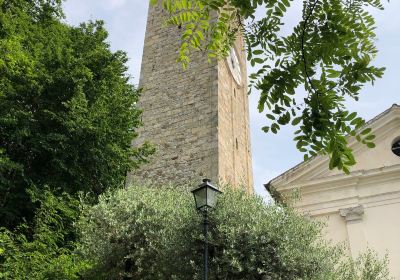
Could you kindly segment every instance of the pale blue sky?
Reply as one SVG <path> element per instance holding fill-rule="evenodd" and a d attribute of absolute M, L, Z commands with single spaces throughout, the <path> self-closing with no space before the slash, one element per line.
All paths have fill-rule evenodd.
<path fill-rule="evenodd" d="M 113 50 L 122 50 L 127 52 L 129 59 L 129 71 L 133 78 L 134 83 L 138 82 L 146 22 L 148 4 L 148 0 L 66 0 L 65 5 L 66 21 L 71 24 L 76 25 L 83 21 L 101 19 L 105 21 L 106 27 L 109 32 L 109 41 Z M 400 1 L 393 0 L 389 3 L 385 3 L 386 10 L 382 11 L 373 11 L 377 22 L 377 33 L 378 37 L 377 44 L 379 52 L 375 65 L 380 66 L 385 66 L 387 69 L 383 78 L 376 82 L 374 86 L 367 86 L 360 95 L 360 102 L 348 102 L 349 108 L 358 112 L 362 116 L 368 120 L 388 108 L 394 103 L 400 103 L 400 15 Z M 266 124 L 266 119 L 263 114 L 259 114 L 256 109 L 258 95 L 255 93 L 250 96 L 250 118 L 255 188 L 256 192 L 264 196 L 265 192 L 263 185 L 276 176 L 302 161 L 302 154 L 296 150 L 294 142 L 292 141 L 294 128 L 288 127 L 282 129 L 278 135 L 266 134 L 261 131 L 261 127 Z M 290 30 L 293 25 L 297 23 L 301 15 L 302 1 L 296 0 L 286 16 L 284 31 Z"/>

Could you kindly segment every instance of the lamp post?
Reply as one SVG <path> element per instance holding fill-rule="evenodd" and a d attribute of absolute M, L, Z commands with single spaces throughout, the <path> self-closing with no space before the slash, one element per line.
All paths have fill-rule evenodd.
<path fill-rule="evenodd" d="M 192 190 L 194 197 L 197 210 L 203 215 L 204 234 L 205 238 L 204 249 L 204 280 L 208 280 L 208 242 L 207 238 L 208 232 L 208 211 L 215 207 L 217 200 L 217 196 L 222 193 L 222 192 L 215 187 L 211 185 L 211 184 L 209 179 L 203 179 L 203 183 L 199 185 L 196 189 Z"/>

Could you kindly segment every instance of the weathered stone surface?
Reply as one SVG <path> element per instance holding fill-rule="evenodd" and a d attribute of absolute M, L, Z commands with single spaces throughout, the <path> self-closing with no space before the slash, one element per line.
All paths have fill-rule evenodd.
<path fill-rule="evenodd" d="M 358 205 L 358 206 L 339 209 L 339 213 L 341 217 L 344 217 L 346 221 L 357 221 L 362 219 L 364 213 L 364 209 L 363 205 Z"/>
<path fill-rule="evenodd" d="M 149 8 L 141 71 L 140 86 L 145 89 L 138 105 L 143 109 L 142 121 L 144 125 L 139 131 L 138 144 L 147 140 L 156 146 L 157 150 L 156 154 L 151 158 L 151 162 L 128 176 L 128 181 L 135 180 L 150 180 L 162 183 L 169 182 L 181 184 L 191 181 L 200 182 L 202 178 L 211 178 L 213 182 L 228 182 L 238 186 L 242 184 L 251 191 L 253 186 L 249 130 L 249 114 L 248 109 L 246 65 L 243 42 L 238 39 L 235 45 L 242 71 L 241 85 L 237 84 L 231 74 L 226 61 L 208 63 L 205 53 L 196 53 L 187 70 L 183 70 L 180 64 L 176 62 L 180 39 L 180 30 L 175 27 L 163 27 L 163 12 L 158 8 Z"/>

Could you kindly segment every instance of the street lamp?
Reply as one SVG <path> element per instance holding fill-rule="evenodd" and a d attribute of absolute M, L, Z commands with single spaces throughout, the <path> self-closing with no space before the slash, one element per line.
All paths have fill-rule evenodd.
<path fill-rule="evenodd" d="M 215 207 L 217 200 L 217 196 L 222 193 L 222 192 L 215 187 L 210 184 L 211 181 L 208 179 L 203 179 L 203 183 L 199 185 L 196 189 L 192 190 L 194 196 L 196 207 L 203 215 L 204 234 L 205 238 L 204 249 L 204 279 L 207 280 L 208 278 L 208 244 L 207 240 L 208 230 L 208 211 Z"/>

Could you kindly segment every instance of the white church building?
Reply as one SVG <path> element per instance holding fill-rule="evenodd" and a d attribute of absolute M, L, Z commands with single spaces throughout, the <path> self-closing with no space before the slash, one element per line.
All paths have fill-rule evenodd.
<path fill-rule="evenodd" d="M 351 255 L 355 257 L 368 247 L 373 249 L 383 256 L 387 253 L 390 261 L 389 268 L 395 279 L 400 279 L 400 106 L 396 104 L 367 123 L 365 127 L 370 127 L 376 136 L 375 141 L 376 147 L 371 149 L 353 139 L 349 139 L 349 144 L 353 151 L 358 164 L 351 168 L 350 176 L 338 170 L 329 170 L 328 165 L 329 157 L 320 155 L 298 165 L 272 180 L 264 186 L 278 199 L 290 198 L 294 192 L 298 192 L 300 198 L 293 202 L 295 208 L 314 219 L 323 219 L 327 223 L 326 232 L 327 238 L 335 242 L 347 242 Z"/>

